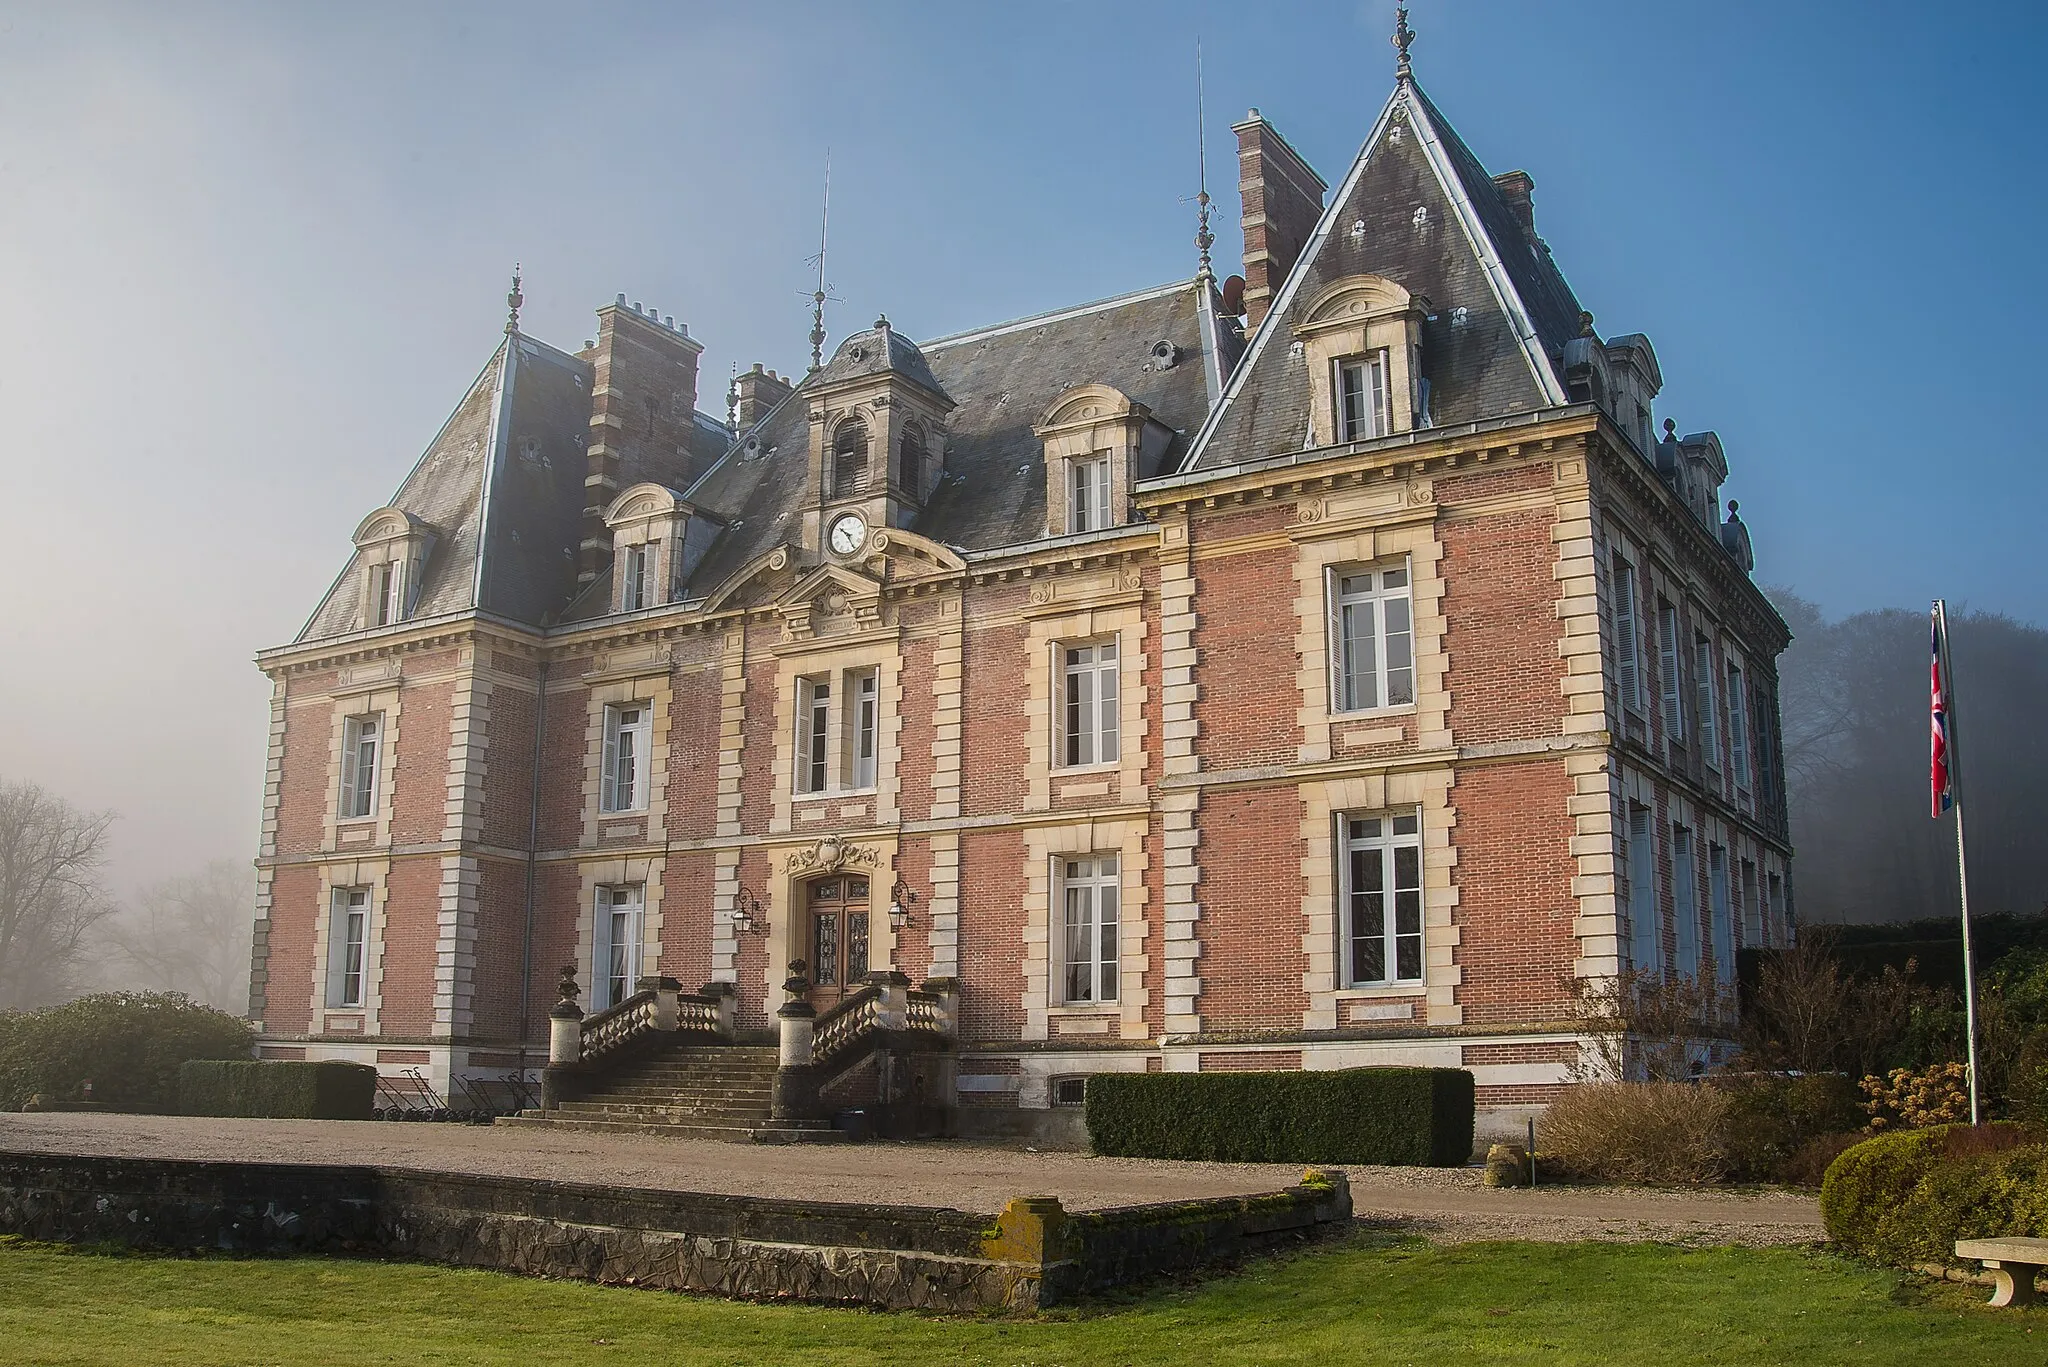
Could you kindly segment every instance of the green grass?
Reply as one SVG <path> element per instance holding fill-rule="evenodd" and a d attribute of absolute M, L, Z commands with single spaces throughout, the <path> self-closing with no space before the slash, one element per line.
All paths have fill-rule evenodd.
<path fill-rule="evenodd" d="M 1980 1289 L 1928 1284 L 1811 1251 L 1691 1249 L 1660 1245 L 1506 1243 L 1444 1247 L 1362 1238 L 1340 1248 L 1252 1265 L 1241 1275 L 1028 1319 L 935 1318 L 816 1307 L 738 1304 L 671 1294 L 392 1263 L 107 1255 L 0 1240 L 0 1360 L 10 1364 L 507 1364 L 916 1363 L 996 1365 L 1354 1363 L 1882 1364 L 1954 1367 L 2048 1363 L 2048 1313 L 1986 1310 Z"/>

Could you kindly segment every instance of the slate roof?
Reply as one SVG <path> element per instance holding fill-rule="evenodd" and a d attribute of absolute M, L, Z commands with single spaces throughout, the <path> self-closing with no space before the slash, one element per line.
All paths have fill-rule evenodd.
<path fill-rule="evenodd" d="M 1579 330 L 1579 303 L 1547 250 L 1524 233 L 1498 186 L 1413 80 L 1400 82 L 1276 297 L 1274 305 L 1196 446 L 1189 469 L 1215 468 L 1304 449 L 1310 408 L 1310 378 L 1303 358 L 1292 353 L 1293 329 L 1323 288 L 1350 275 L 1380 275 L 1427 299 L 1431 316 L 1422 326 L 1424 372 L 1431 379 L 1430 410 L 1435 425 L 1448 426 L 1553 406 L 1566 400 L 1559 364 L 1561 349 Z"/>

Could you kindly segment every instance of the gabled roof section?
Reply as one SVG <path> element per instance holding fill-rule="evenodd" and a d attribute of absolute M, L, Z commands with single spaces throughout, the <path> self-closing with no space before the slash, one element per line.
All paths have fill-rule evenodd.
<path fill-rule="evenodd" d="M 1216 468 L 1303 449 L 1307 433 L 1311 379 L 1292 345 L 1302 309 L 1328 286 L 1350 276 L 1381 275 L 1429 302 L 1423 341 L 1434 422 L 1447 425 L 1560 405 L 1568 401 L 1553 358 L 1577 328 L 1578 303 L 1547 254 L 1525 233 L 1485 169 L 1411 78 L 1398 83 L 1211 414 L 1183 469 Z"/>

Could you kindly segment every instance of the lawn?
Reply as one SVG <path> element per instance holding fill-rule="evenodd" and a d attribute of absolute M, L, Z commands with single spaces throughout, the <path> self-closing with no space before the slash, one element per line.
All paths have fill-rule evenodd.
<path fill-rule="evenodd" d="M 393 1263 L 104 1255 L 0 1240 L 0 1359 L 11 1364 L 521 1364 L 832 1362 L 858 1364 L 1027 1364 L 1496 1363 L 1942 1364 L 2048 1364 L 2048 1313 L 1986 1310 L 1979 1289 L 1933 1285 L 1804 1250 L 1684 1249 L 1662 1245 L 1496 1243 L 1445 1247 L 1364 1236 L 1340 1248 L 1254 1264 L 1241 1275 L 1023 1320 L 945 1319 L 817 1307 L 739 1304 L 672 1294 Z"/>

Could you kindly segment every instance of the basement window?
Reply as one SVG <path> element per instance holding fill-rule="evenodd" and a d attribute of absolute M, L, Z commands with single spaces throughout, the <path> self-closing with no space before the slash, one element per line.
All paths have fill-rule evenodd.
<path fill-rule="evenodd" d="M 1079 1107 L 1084 1105 L 1087 1079 L 1085 1076 L 1071 1076 L 1052 1079 L 1052 1105 L 1056 1107 Z"/>

